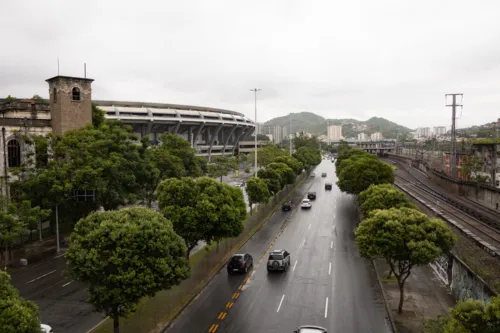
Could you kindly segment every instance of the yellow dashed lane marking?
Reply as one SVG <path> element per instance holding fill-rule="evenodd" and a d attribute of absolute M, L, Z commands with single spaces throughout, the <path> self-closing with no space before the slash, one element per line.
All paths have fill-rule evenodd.
<path fill-rule="evenodd" d="M 244 285 L 240 285 L 239 288 L 240 292 L 242 290 L 243 286 Z"/>
<path fill-rule="evenodd" d="M 234 293 L 232 297 L 233 299 L 237 299 L 239 297 L 240 293 Z"/>
<path fill-rule="evenodd" d="M 218 317 L 219 320 L 222 320 L 226 317 L 227 313 L 228 312 L 221 312 Z"/>
<path fill-rule="evenodd" d="M 218 324 L 214 324 L 210 327 L 209 332 L 210 333 L 215 333 L 217 330 L 219 326 Z"/>
<path fill-rule="evenodd" d="M 249 279 L 249 277 L 247 277 L 244 279 L 244 283 L 247 283 Z M 252 270 L 251 275 L 253 272 Z"/>
<path fill-rule="evenodd" d="M 230 307 L 231 309 L 234 303 L 233 302 L 229 302 L 226 304 L 226 308 L 230 309 Z"/>

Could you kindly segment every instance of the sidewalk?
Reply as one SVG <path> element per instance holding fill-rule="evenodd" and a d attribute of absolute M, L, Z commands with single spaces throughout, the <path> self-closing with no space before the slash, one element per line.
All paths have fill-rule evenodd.
<path fill-rule="evenodd" d="M 395 279 L 386 279 L 390 268 L 383 260 L 375 260 L 375 266 L 380 277 L 386 298 L 390 308 L 397 328 L 399 333 L 418 333 L 422 332 L 422 323 L 424 318 L 430 318 L 434 319 L 439 315 L 443 315 L 448 313 L 448 309 L 455 305 L 455 301 L 446 288 L 435 276 L 431 268 L 427 266 L 413 268 L 412 271 L 405 284 L 405 294 L 402 314 L 397 313 L 400 295 L 399 288 Z"/>

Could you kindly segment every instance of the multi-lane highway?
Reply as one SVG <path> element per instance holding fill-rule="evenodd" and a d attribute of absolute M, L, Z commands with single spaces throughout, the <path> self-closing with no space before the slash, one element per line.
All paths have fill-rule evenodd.
<path fill-rule="evenodd" d="M 325 191 L 324 184 L 327 179 L 335 182 L 334 164 L 324 160 L 316 169 L 316 178 L 308 179 L 299 191 L 302 196 L 307 189 L 318 192 L 311 210 L 297 210 L 287 213 L 279 211 L 271 219 L 239 252 L 252 254 L 255 262 L 253 271 L 246 275 L 228 275 L 224 267 L 203 292 L 178 318 L 169 329 L 168 333 L 181 332 L 239 332 L 293 332 L 298 326 L 308 324 L 324 326 L 330 332 L 356 333 L 360 332 L 383 333 L 391 332 L 386 321 L 387 315 L 371 264 L 360 256 L 355 246 L 353 232 L 357 219 L 353 198 L 341 193 L 336 186 L 330 191 Z M 270 249 L 285 249 L 291 253 L 291 267 L 286 273 L 274 272 L 268 273 L 265 265 Z M 321 178 L 321 172 L 327 172 L 327 178 Z"/>

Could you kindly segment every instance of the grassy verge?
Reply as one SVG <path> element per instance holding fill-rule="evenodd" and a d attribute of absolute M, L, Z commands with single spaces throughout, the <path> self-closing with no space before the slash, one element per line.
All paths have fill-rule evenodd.
<path fill-rule="evenodd" d="M 284 201 L 288 199 L 307 178 L 305 176 L 300 182 L 296 183 L 288 195 L 281 200 L 264 216 L 260 220 L 256 225 L 252 227 L 242 239 L 233 244 L 230 242 L 223 242 L 219 243 L 219 251 L 220 256 L 209 262 L 205 262 L 210 255 L 217 256 L 217 244 L 208 245 L 204 248 L 197 252 L 190 258 L 190 262 L 192 271 L 190 279 L 184 281 L 180 285 L 168 290 L 159 292 L 153 298 L 146 298 L 141 301 L 137 311 L 128 318 L 121 320 L 121 330 L 123 333 L 142 332 L 161 332 L 204 288 L 208 284 L 233 252 L 241 247 L 261 228 L 276 211 Z M 109 333 L 113 332 L 112 322 L 108 320 L 96 328 L 92 333 Z M 249 216 L 249 219 L 256 218 L 252 216 Z M 249 223 L 248 219 L 245 223 Z"/>

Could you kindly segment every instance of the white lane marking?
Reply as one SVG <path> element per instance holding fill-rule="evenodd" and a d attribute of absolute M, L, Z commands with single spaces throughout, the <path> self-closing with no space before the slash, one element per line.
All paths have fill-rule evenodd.
<path fill-rule="evenodd" d="M 325 308 L 325 318 L 327 318 L 328 306 L 328 297 L 326 297 Z"/>
<path fill-rule="evenodd" d="M 109 317 L 109 316 L 105 318 L 100 322 L 92 328 L 91 329 L 86 332 L 89 333 L 96 329 L 99 326 L 105 322 Z"/>
<path fill-rule="evenodd" d="M 293 271 L 294 271 L 298 262 L 298 260 L 296 260 L 293 267 Z"/>
<path fill-rule="evenodd" d="M 330 276 L 331 272 L 331 261 L 329 264 L 329 273 L 328 273 Z"/>
<path fill-rule="evenodd" d="M 277 311 L 278 313 L 280 309 L 285 296 L 285 295 L 284 293 L 279 304 L 278 309 L 277 307 Z"/>
<path fill-rule="evenodd" d="M 333 247 L 333 241 L 331 241 L 331 250 Z"/>
<path fill-rule="evenodd" d="M 311 223 L 308 228 L 308 231 L 311 227 Z"/>
<path fill-rule="evenodd" d="M 62 253 L 62 254 L 55 256 L 54 259 L 60 258 L 61 257 L 65 255 L 65 253 Z"/>
<path fill-rule="evenodd" d="M 65 287 L 75 281 L 73 280 L 71 280 L 71 281 L 63 285 L 62 287 Z"/>
<path fill-rule="evenodd" d="M 336 214 L 334 212 L 333 217 L 334 218 L 336 218 Z"/>
<path fill-rule="evenodd" d="M 305 243 L 305 238 L 300 245 L 299 248 L 299 249 L 302 248 Z"/>
<path fill-rule="evenodd" d="M 40 276 L 26 283 L 27 284 L 31 283 L 38 280 L 51 274 L 52 274 L 58 270 L 54 270 L 50 272 Z"/>

